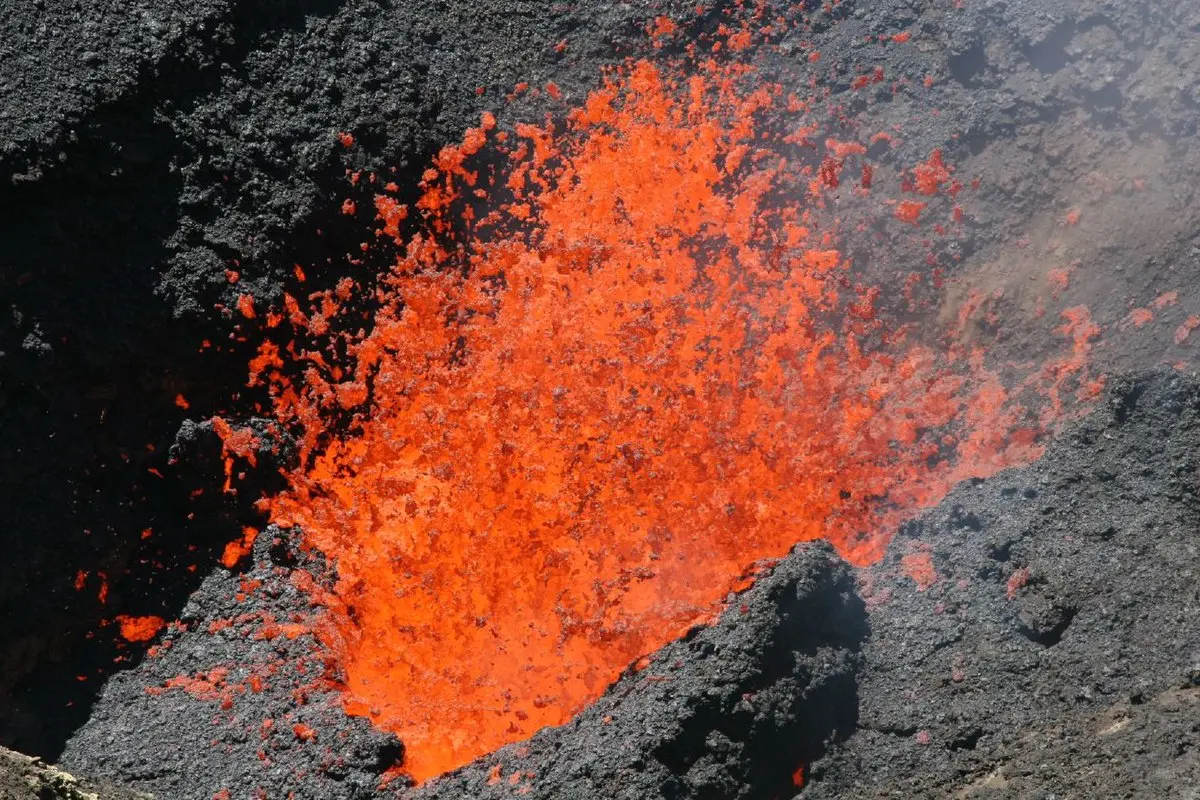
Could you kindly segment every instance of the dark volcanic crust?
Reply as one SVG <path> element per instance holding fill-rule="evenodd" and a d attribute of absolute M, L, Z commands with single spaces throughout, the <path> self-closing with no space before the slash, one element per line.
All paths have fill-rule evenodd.
<path fill-rule="evenodd" d="M 884 563 L 860 574 L 870 631 L 859 676 L 860 710 L 857 733 L 816 766 L 803 798 L 963 797 L 971 798 L 1190 798 L 1200 786 L 1200 382 L 1197 377 L 1163 373 L 1144 379 L 1115 381 L 1102 407 L 1073 428 L 1035 465 L 957 487 L 940 506 L 903 530 Z M 928 551 L 938 572 L 938 582 L 922 593 L 898 566 L 902 556 Z"/>
<path fill-rule="evenodd" d="M 256 541 L 253 566 L 239 574 L 220 568 L 207 578 L 180 614 L 180 623 L 161 637 L 159 655 L 146 658 L 138 668 L 119 673 L 107 682 L 90 719 L 69 742 L 62 761 L 85 774 L 90 770 L 161 798 L 207 800 L 213 797 L 249 798 L 262 791 L 270 798 L 358 798 L 372 796 L 383 772 L 400 758 L 402 750 L 394 737 L 373 729 L 367 719 L 347 717 L 342 711 L 340 694 L 325 682 L 326 661 L 307 625 L 300 636 L 287 631 L 296 615 L 311 613 L 309 596 L 290 581 L 293 566 L 305 560 L 270 529 Z M 305 562 L 306 573 L 323 574 L 321 564 Z"/>

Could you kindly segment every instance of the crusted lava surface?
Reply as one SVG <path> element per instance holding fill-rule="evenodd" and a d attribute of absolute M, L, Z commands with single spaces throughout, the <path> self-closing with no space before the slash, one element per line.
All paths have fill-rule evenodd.
<path fill-rule="evenodd" d="M 1115 380 L 1103 405 L 1068 432 L 1033 466 L 958 486 L 939 507 L 906 527 L 886 560 L 859 575 L 870 631 L 858 680 L 860 713 L 855 733 L 815 766 L 803 797 L 1186 797 L 1200 782 L 1200 607 L 1197 512 L 1200 501 L 1200 387 L 1195 378 L 1162 373 L 1142 378 Z M 903 559 L 919 553 L 929 555 L 937 577 L 924 591 L 903 570 Z"/>
<path fill-rule="evenodd" d="M 835 95 L 866 129 L 897 131 L 896 147 L 870 155 L 891 170 L 919 162 L 940 147 L 961 176 L 982 178 L 967 200 L 967 224 L 936 253 L 958 286 L 940 312 L 951 320 L 974 291 L 1004 326 L 972 318 L 971 331 L 1014 362 L 1045 354 L 1055 308 L 1085 305 L 1108 333 L 1093 362 L 1111 376 L 1103 398 L 1032 465 L 959 486 L 940 504 L 900 530 L 880 564 L 852 571 L 821 545 L 801 546 L 730 603 L 723 616 L 631 668 L 579 718 L 415 788 L 393 771 L 404 743 L 347 714 L 316 635 L 308 581 L 331 583 L 334 572 L 286 532 L 268 527 L 245 557 L 223 567 L 222 552 L 254 518 L 255 493 L 279 489 L 269 447 L 235 496 L 222 491 L 221 447 L 208 421 L 215 413 L 252 421 L 263 398 L 244 388 L 252 331 L 237 302 L 278 303 L 296 264 L 330 263 L 313 288 L 371 269 L 347 260 L 365 234 L 341 209 L 349 171 L 397 169 L 397 181 L 412 185 L 432 155 L 492 109 L 502 120 L 539 120 L 552 105 L 546 96 L 503 100 L 515 84 L 553 81 L 569 99 L 581 100 L 606 65 L 658 52 L 645 30 L 661 14 L 711 32 L 728 5 L 517 2 L 96 2 L 41 0 L 0 18 L 0 537 L 0 743 L 162 797 L 666 797 L 1186 797 L 1200 782 L 1200 568 L 1197 334 L 1188 325 L 1200 308 L 1199 4 L 857 0 L 811 5 L 812 28 L 784 34 L 758 64 L 765 71 L 819 49 Z M 926 233 L 869 230 L 846 238 L 847 251 L 870 275 L 893 276 L 927 260 Z M 119 618 L 172 621 L 155 640 L 126 641 Z M 887 81 L 853 89 L 862 68 L 879 66 Z"/>

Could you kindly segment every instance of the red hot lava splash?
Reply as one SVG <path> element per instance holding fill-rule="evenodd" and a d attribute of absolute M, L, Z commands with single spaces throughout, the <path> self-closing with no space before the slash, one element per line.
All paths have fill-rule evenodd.
<path fill-rule="evenodd" d="M 614 74 L 562 123 L 500 130 L 491 114 L 435 159 L 412 210 L 383 194 L 376 199 L 384 234 L 400 255 L 371 298 L 379 307 L 369 332 L 347 337 L 330 333 L 331 323 L 359 300 L 350 281 L 315 299 L 308 313 L 289 296 L 286 313 L 308 339 L 328 337 L 329 349 L 264 344 L 252 378 L 270 385 L 278 420 L 301 433 L 301 459 L 286 492 L 264 502 L 274 523 L 293 528 L 338 564 L 324 637 L 344 672 L 347 709 L 399 734 L 407 744 L 405 771 L 422 781 L 570 717 L 600 694 L 624 668 L 714 615 L 761 561 L 780 558 L 797 542 L 825 538 L 856 565 L 878 560 L 902 518 L 938 501 L 955 482 L 1038 457 L 1038 429 L 974 351 L 923 346 L 878 319 L 880 288 L 857 286 L 832 234 L 818 231 L 816 212 L 864 146 L 832 140 L 814 148 L 810 104 L 742 67 L 708 62 L 686 72 L 639 61 Z M 916 173 L 922 216 L 950 215 L 951 174 L 938 153 Z M 1079 310 L 1069 323 L 1077 350 L 1030 380 L 1059 390 L 1082 369 L 1092 331 Z M 864 160 L 854 197 L 866 197 L 871 173 Z"/>

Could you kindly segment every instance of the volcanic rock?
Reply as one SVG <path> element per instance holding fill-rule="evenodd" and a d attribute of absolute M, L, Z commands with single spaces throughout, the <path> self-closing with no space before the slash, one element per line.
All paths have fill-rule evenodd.
<path fill-rule="evenodd" d="M 863 604 L 854 591 L 851 573 L 826 544 L 802 545 L 733 601 L 715 625 L 696 629 L 621 676 L 600 699 L 567 725 L 542 731 L 527 742 L 505 748 L 412 794 L 421 800 L 508 797 L 516 784 L 532 798 L 609 797 L 623 800 L 725 798 L 745 799 L 791 795 L 805 765 L 820 755 L 828 743 L 848 734 L 856 725 L 856 675 L 865 628 Z"/>
<path fill-rule="evenodd" d="M 99 785 L 84 781 L 45 763 L 38 759 L 0 747 L 0 797 L 4 800 L 152 800 L 152 796 L 135 792 L 108 784 Z"/>
<path fill-rule="evenodd" d="M 403 781 L 393 781 L 383 794 L 438 798 L 502 796 L 515 782 L 528 781 L 535 797 L 593 796 L 600 791 L 630 798 L 754 797 L 791 790 L 794 771 L 823 752 L 826 742 L 854 730 L 857 656 L 866 629 L 849 568 L 823 543 L 801 546 L 738 597 L 713 626 L 698 628 L 625 673 L 602 698 L 566 726 L 545 730 L 526 743 L 508 747 L 412 794 Z M 239 798 L 259 789 L 296 798 L 351 798 L 372 796 L 382 773 L 403 754 L 394 738 L 372 729 L 367 720 L 344 716 L 335 688 L 319 680 L 324 664 L 310 632 L 262 637 L 261 618 L 286 619 L 311 602 L 296 589 L 285 565 L 304 559 L 272 529 L 255 543 L 255 565 L 242 577 L 220 569 L 205 582 L 151 659 L 109 681 L 91 719 L 68 744 L 63 763 L 114 777 L 164 796 L 204 800 L 224 790 Z M 307 570 L 319 573 L 322 565 L 308 560 Z"/>
<path fill-rule="evenodd" d="M 276 3 L 36 0 L 0 17 L 0 421 L 5 555 L 0 571 L 0 739 L 51 759 L 88 715 L 65 760 L 180 798 L 296 792 L 297 797 L 369 796 L 401 751 L 395 740 L 341 714 L 336 693 L 311 679 L 322 671 L 311 635 L 254 639 L 265 612 L 285 621 L 309 602 L 287 580 L 294 558 L 256 556 L 244 575 L 214 566 L 239 527 L 213 478 L 193 497 L 199 458 L 170 473 L 167 454 L 182 424 L 218 413 L 245 381 L 246 349 L 233 344 L 244 320 L 229 311 L 243 292 L 263 305 L 280 295 L 294 263 L 325 263 L 358 246 L 362 233 L 339 210 L 347 170 L 397 165 L 413 173 L 519 81 L 555 80 L 576 101 L 604 65 L 646 47 L 646 15 L 691 13 L 695 2 L 607 3 L 328 0 Z M 815 719 L 810 730 L 850 735 L 807 769 L 805 797 L 1187 797 L 1200 782 L 1197 520 L 1195 377 L 1169 373 L 1112 383 L 1109 402 L 1033 466 L 963 487 L 896 538 L 889 560 L 859 577 L 870 633 L 862 648 L 831 649 L 845 659 L 783 703 L 828 703 L 830 686 L 857 691 L 855 731 Z M 1076 265 L 1063 304 L 1086 304 L 1106 330 L 1142 327 L 1130 309 L 1154 316 L 1140 337 L 1115 338 L 1098 357 L 1100 369 L 1193 361 L 1197 334 L 1172 335 L 1200 305 L 1197 3 L 843 0 L 780 40 L 780 60 L 817 48 L 863 132 L 895 131 L 895 146 L 873 145 L 872 158 L 895 171 L 942 147 L 962 178 L 980 177 L 978 195 L 965 194 L 968 237 L 936 254 L 967 289 L 1003 293 L 999 316 L 1018 320 L 995 342 L 999 355 L 1031 359 L 1049 338 L 1044 325 L 1020 325 L 1041 309 L 1047 260 Z M 750 765 L 764 730 L 794 730 L 768 719 L 728 732 L 715 723 L 698 684 L 725 655 L 691 652 L 699 633 L 672 651 L 699 657 L 675 706 L 671 680 L 630 692 L 680 716 L 628 734 L 631 748 L 650 746 L 648 790 L 719 794 L 738 776 L 764 787 L 784 784 L 784 763 L 816 752 L 760 749 L 772 763 Z M 552 798 L 589 782 L 588 761 L 610 777 L 638 771 L 633 756 L 587 751 L 604 724 L 589 713 L 535 741 L 563 743 L 563 762 L 513 749 L 418 791 L 451 797 L 454 785 L 495 792 L 520 770 L 519 786 Z M 115 613 L 177 615 L 192 600 L 150 658 L 98 643 Z M 923 238 L 883 236 L 854 257 L 889 272 L 925 262 Z M 903 572 L 903 557 L 929 555 L 938 580 L 923 591 Z M 875 95 L 844 92 L 859 65 L 886 69 Z M 721 683 L 712 707 L 727 711 L 732 688 L 757 682 L 744 674 Z M 778 596 L 746 616 L 785 623 Z M 257 694 L 249 679 L 272 664 L 284 672 Z M 675 669 L 658 658 L 622 685 Z M 717 2 L 699 24 L 715 26 L 728 2 Z M 114 679 L 91 708 L 100 680 L 134 662 Z M 536 121 L 545 109 L 535 104 L 510 112 Z M 234 598 L 258 579 L 248 607 Z"/>
<path fill-rule="evenodd" d="M 859 729 L 814 766 L 803 798 L 964 797 L 996 798 L 1185 797 L 1200 784 L 1200 686 L 1195 673 L 1200 643 L 1200 379 L 1164 370 L 1138 378 L 1114 378 L 1102 407 L 1070 428 L 1038 463 L 958 486 L 942 504 L 903 529 L 886 560 L 860 574 L 870 630 L 859 673 Z M 929 553 L 937 572 L 937 582 L 923 591 L 901 570 L 901 558 L 916 549 Z"/>
<path fill-rule="evenodd" d="M 402 754 L 395 740 L 342 713 L 334 687 L 310 681 L 323 659 L 310 634 L 261 638 L 247 612 L 284 619 L 312 602 L 290 579 L 296 563 L 320 575 L 321 567 L 274 532 L 259 537 L 252 568 L 242 577 L 219 569 L 190 601 L 180 625 L 164 636 L 165 650 L 110 681 L 89 722 L 69 744 L 63 763 L 173 797 L 206 799 L 226 787 L 237 797 L 258 787 L 302 798 L 390 796 L 428 798 L 501 797 L 517 788 L 536 798 L 613 796 L 618 798 L 787 797 L 803 779 L 805 798 L 946 797 L 1027 797 L 1031 791 L 1070 796 L 1174 797 L 1200 779 L 1200 592 L 1200 548 L 1195 521 L 1200 517 L 1200 377 L 1167 370 L 1134 379 L 1114 378 L 1100 407 L 1068 429 L 1035 465 L 960 485 L 938 506 L 900 530 L 884 563 L 857 573 L 857 583 L 824 544 L 801 546 L 730 603 L 715 625 L 697 629 L 626 672 L 598 701 L 565 726 L 549 729 L 414 790 L 399 779 L 378 790 L 379 778 Z M 934 568 L 933 584 L 908 577 L 905 557 L 927 554 Z M 276 670 L 259 692 L 231 690 L 274 663 Z M 213 676 L 217 686 L 166 689 L 178 676 Z"/>
<path fill-rule="evenodd" d="M 344 715 L 338 690 L 326 680 L 326 657 L 316 642 L 311 625 L 312 599 L 292 577 L 329 579 L 324 563 L 300 552 L 276 529 L 270 528 L 254 542 L 252 563 L 240 572 L 218 569 L 206 579 L 145 661 L 136 669 L 121 673 L 107 683 L 91 718 L 68 743 L 62 762 L 74 769 L 115 778 L 162 797 L 203 800 L 218 796 L 241 798 L 265 791 L 268 797 L 322 798 L 329 800 L 371 796 L 383 772 L 403 754 L 394 737 L 372 728 L 366 719 Z"/>

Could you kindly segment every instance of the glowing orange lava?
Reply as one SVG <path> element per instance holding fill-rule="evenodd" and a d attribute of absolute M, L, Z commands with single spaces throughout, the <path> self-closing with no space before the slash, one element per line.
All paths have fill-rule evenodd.
<path fill-rule="evenodd" d="M 405 770 L 423 780 L 568 718 L 599 695 L 627 665 L 710 618 L 760 561 L 783 557 L 796 542 L 825 538 L 856 565 L 878 560 L 901 519 L 938 501 L 955 482 L 1034 458 L 1041 452 L 1022 410 L 974 352 L 920 346 L 876 319 L 877 288 L 855 287 L 834 236 L 821 232 L 813 215 L 845 158 L 864 158 L 865 148 L 842 145 L 832 169 L 810 150 L 802 102 L 743 68 L 706 63 L 686 77 L 642 61 L 612 76 L 561 124 L 500 130 L 490 114 L 425 172 L 422 198 L 411 209 L 384 195 L 377 200 L 382 236 L 400 246 L 398 261 L 372 298 L 380 307 L 368 332 L 338 338 L 330 324 L 358 301 L 351 283 L 304 303 L 287 298 L 288 319 L 309 337 L 336 339 L 330 350 L 264 343 L 253 376 L 271 387 L 277 418 L 301 433 L 300 462 L 285 493 L 264 502 L 274 523 L 302 528 L 305 540 L 337 563 L 324 637 L 344 673 L 347 709 L 401 735 L 406 745 Z M 913 224 L 951 180 L 938 151 L 915 174 L 922 201 L 901 203 L 896 215 Z M 1056 384 L 1083 367 L 1078 352 L 1046 376 Z M 1063 332 L 1088 341 L 1083 319 L 1072 318 Z M 421 219 L 412 235 L 401 232 L 408 217 Z M 762 122 L 783 119 L 786 131 Z"/>
<path fill-rule="evenodd" d="M 118 624 L 121 636 L 126 640 L 132 642 L 144 642 L 152 640 L 166 624 L 165 620 L 156 616 L 141 616 L 119 615 L 114 619 Z"/>

